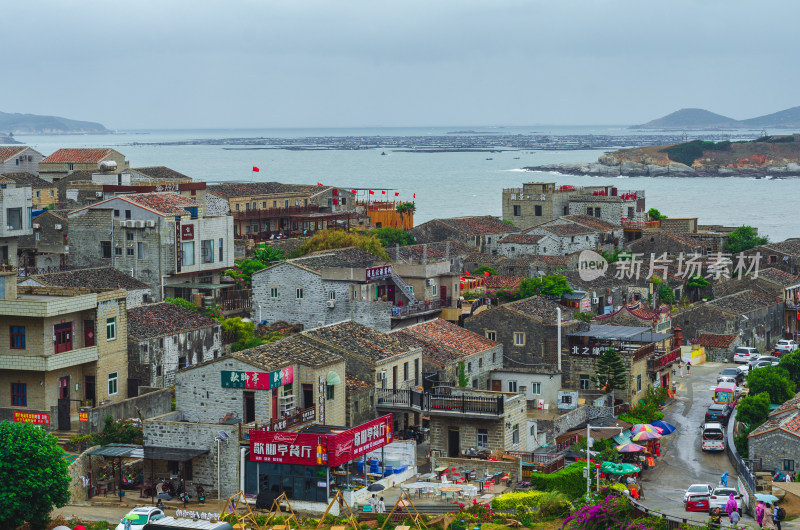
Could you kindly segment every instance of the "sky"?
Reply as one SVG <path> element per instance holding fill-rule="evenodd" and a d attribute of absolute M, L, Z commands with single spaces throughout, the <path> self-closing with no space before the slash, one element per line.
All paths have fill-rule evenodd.
<path fill-rule="evenodd" d="M 698 107 L 741 120 L 800 105 L 795 38 L 800 3 L 795 0 L 668 0 L 479 0 L 327 0 L 129 0 L 123 1 L 35 0 L 4 4 L 0 44 L 7 58 L 0 80 L 0 111 L 53 115 L 99 122 L 112 129 L 474 126 L 487 125 L 626 125 L 646 122 L 682 108 Z"/>

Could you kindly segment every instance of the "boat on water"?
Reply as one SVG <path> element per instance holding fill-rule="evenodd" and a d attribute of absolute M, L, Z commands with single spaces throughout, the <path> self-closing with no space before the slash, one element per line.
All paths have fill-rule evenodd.
<path fill-rule="evenodd" d="M 521 158 L 519 157 L 514 157 L 514 160 L 518 160 Z"/>
<path fill-rule="evenodd" d="M 387 156 L 387 153 L 384 151 L 382 151 L 381 156 Z"/>
<path fill-rule="evenodd" d="M 487 158 L 484 160 L 493 160 L 493 158 Z"/>

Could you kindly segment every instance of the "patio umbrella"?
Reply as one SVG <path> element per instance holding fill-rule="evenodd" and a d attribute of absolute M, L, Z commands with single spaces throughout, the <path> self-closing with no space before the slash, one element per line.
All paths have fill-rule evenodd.
<path fill-rule="evenodd" d="M 673 425 L 669 423 L 662 420 L 656 420 L 650 424 L 658 428 L 662 429 L 661 435 L 667 435 L 673 433 L 677 428 Z"/>
<path fill-rule="evenodd" d="M 661 428 L 651 424 L 636 424 L 631 427 L 631 433 L 648 432 L 661 433 L 662 429 Z"/>
<path fill-rule="evenodd" d="M 776 502 L 780 499 L 779 498 L 773 495 L 767 494 L 756 494 L 755 496 L 758 501 L 761 501 L 767 503 L 772 503 Z"/>
<path fill-rule="evenodd" d="M 643 451 L 645 449 L 643 446 L 633 443 L 629 443 L 627 444 L 623 444 L 615 447 L 617 450 L 624 453 L 637 452 Z"/>
<path fill-rule="evenodd" d="M 382 485 L 377 483 L 376 483 L 369 485 L 366 490 L 373 492 L 377 492 L 381 491 L 385 489 L 385 486 Z"/>
<path fill-rule="evenodd" d="M 625 463 L 616 463 L 607 461 L 602 463 L 600 468 L 601 472 L 608 474 L 624 475 L 633 473 L 637 473 L 641 471 L 639 467 L 631 464 Z"/>
<path fill-rule="evenodd" d="M 641 431 L 631 436 L 631 440 L 636 442 L 643 441 L 659 439 L 662 435 L 658 433 L 654 432 L 645 431 Z"/>

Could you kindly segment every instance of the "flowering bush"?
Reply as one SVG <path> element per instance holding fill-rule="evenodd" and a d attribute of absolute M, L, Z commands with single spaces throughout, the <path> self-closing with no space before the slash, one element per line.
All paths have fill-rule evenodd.
<path fill-rule="evenodd" d="M 607 495 L 600 503 L 593 505 L 587 505 L 580 508 L 572 515 L 565 519 L 563 528 L 569 530 L 623 530 L 632 529 L 643 530 L 631 525 L 630 517 L 633 512 L 633 508 L 628 499 L 614 495 Z"/>

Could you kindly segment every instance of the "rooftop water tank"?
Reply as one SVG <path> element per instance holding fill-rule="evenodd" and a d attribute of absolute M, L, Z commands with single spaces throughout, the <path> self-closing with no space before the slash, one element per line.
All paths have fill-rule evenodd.
<path fill-rule="evenodd" d="M 110 160 L 104 160 L 99 163 L 99 169 L 102 171 L 111 171 L 116 170 L 117 166 L 117 165 L 116 161 Z"/>

